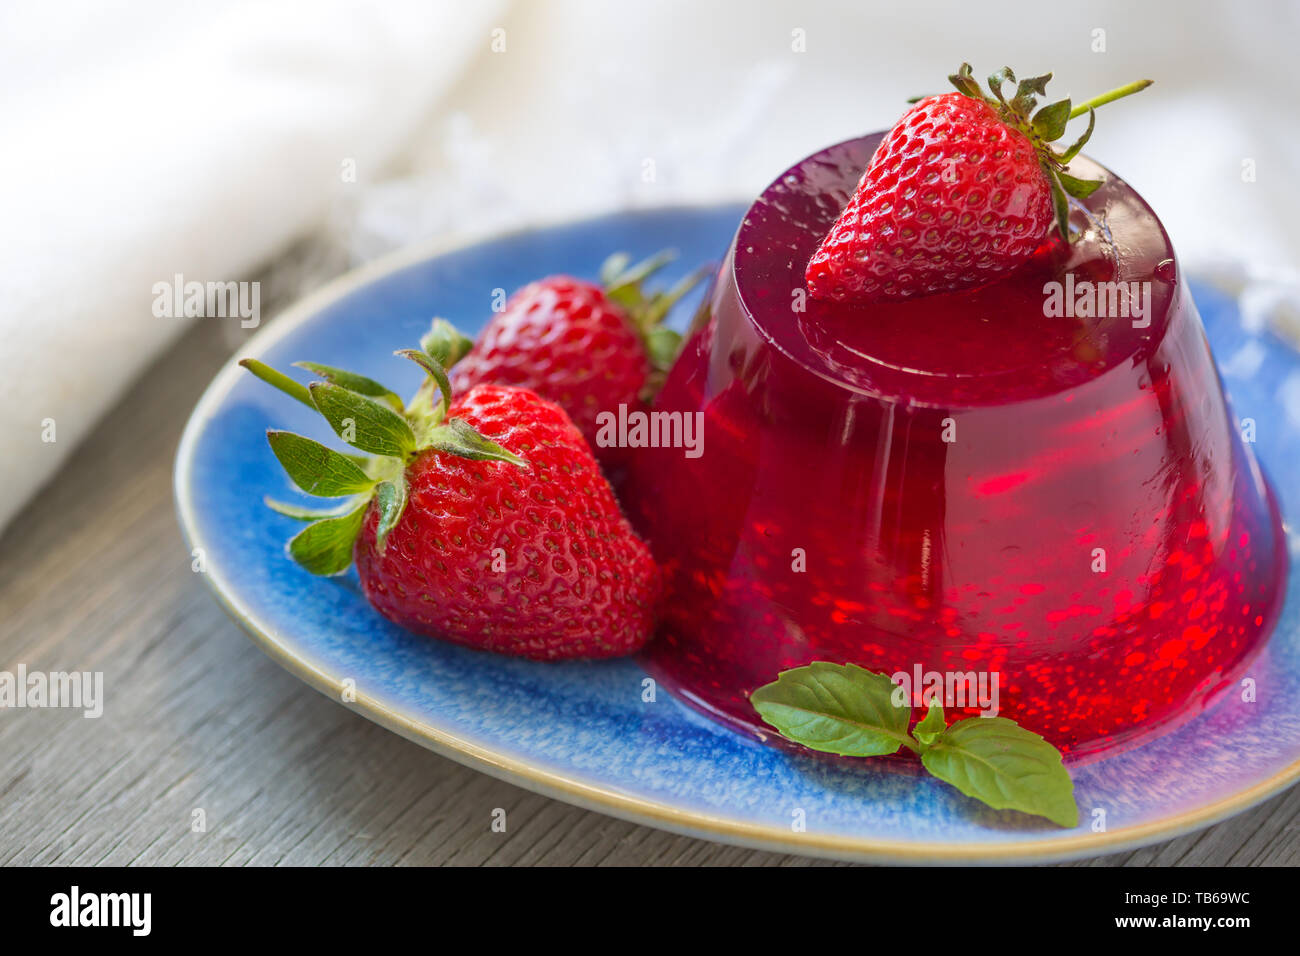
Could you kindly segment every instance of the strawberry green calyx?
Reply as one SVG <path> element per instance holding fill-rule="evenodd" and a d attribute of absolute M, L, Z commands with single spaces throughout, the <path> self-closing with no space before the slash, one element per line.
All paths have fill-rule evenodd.
<path fill-rule="evenodd" d="M 435 319 L 419 348 L 394 353 L 413 360 L 425 370 L 426 379 L 410 402 L 403 402 L 393 391 L 373 380 L 348 371 L 314 363 L 295 363 L 321 377 L 306 386 L 256 359 L 243 359 L 239 364 L 264 381 L 321 414 L 342 441 L 366 455 L 345 454 L 306 437 L 282 430 L 267 431 L 268 444 L 291 480 L 304 494 L 345 500 L 329 508 L 317 509 L 265 499 L 268 508 L 308 525 L 287 544 L 292 559 L 315 575 L 342 574 L 352 563 L 352 549 L 372 500 L 379 512 L 376 542 L 380 549 L 405 510 L 407 496 L 406 467 L 420 455 L 431 449 L 470 459 L 496 461 L 527 468 L 527 462 L 488 439 L 463 420 L 449 417 L 451 390 L 446 369 L 464 356 L 472 343 L 444 319 Z"/>
<path fill-rule="evenodd" d="M 680 333 L 662 326 L 662 321 L 675 304 L 713 270 L 707 266 L 696 270 L 668 289 L 647 294 L 643 288 L 644 281 L 677 257 L 676 250 L 664 250 L 637 264 L 632 264 L 628 253 L 616 253 L 607 258 L 600 270 L 599 276 L 608 298 L 622 308 L 640 337 L 656 372 L 666 372 L 678 354 L 682 339 Z"/>
<path fill-rule="evenodd" d="M 1027 137 L 1033 144 L 1043 171 L 1050 185 L 1056 222 L 1062 237 L 1069 240 L 1068 197 L 1085 199 L 1101 185 L 1100 180 L 1084 180 L 1069 175 L 1069 164 L 1089 140 L 1094 130 L 1096 108 L 1144 89 L 1152 84 L 1152 80 L 1138 80 L 1075 106 L 1068 97 L 1036 110 L 1038 97 L 1046 95 L 1046 85 L 1052 78 L 1052 73 L 1018 80 L 1010 67 L 1003 67 L 988 78 L 989 95 L 981 90 L 969 63 L 963 63 L 956 74 L 949 76 L 950 83 L 963 95 L 982 101 L 997 111 L 1001 120 Z M 1086 113 L 1089 118 L 1087 129 L 1071 146 L 1060 152 L 1050 144 L 1064 135 L 1067 122 Z M 1017 84 L 1014 94 L 1008 100 L 1002 88 L 1008 83 Z"/>

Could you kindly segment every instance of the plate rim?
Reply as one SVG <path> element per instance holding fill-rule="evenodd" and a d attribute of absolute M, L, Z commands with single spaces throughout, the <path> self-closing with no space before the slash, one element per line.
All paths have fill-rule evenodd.
<path fill-rule="evenodd" d="M 344 685 L 309 657 L 291 649 L 243 603 L 214 566 L 201 575 L 220 606 L 272 660 L 316 690 L 387 729 L 438 754 L 502 780 L 567 803 L 679 834 L 763 850 L 843 860 L 883 863 L 1042 863 L 1100 856 L 1167 840 L 1232 817 L 1300 781 L 1300 759 L 1242 791 L 1177 815 L 1098 834 L 1075 834 L 1006 843 L 909 841 L 786 830 L 777 826 L 744 822 L 636 796 L 565 773 L 546 770 L 521 759 L 469 741 L 446 729 L 389 707 L 376 698 L 352 689 L 353 701 L 346 700 Z M 178 445 L 173 471 L 173 494 L 182 537 L 191 551 L 196 545 L 197 512 L 192 495 L 192 471 L 195 448 L 219 406 L 240 378 L 238 361 L 259 356 L 339 299 L 405 268 L 481 244 L 566 226 L 581 225 L 642 213 L 715 212 L 738 208 L 742 217 L 746 200 L 720 201 L 622 208 L 604 213 L 542 220 L 517 229 L 459 232 L 403 246 L 348 271 L 296 301 L 240 346 L 209 382 L 187 420 Z"/>

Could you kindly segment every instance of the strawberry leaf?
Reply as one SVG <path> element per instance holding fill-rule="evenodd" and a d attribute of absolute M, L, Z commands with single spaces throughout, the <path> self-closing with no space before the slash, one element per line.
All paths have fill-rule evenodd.
<path fill-rule="evenodd" d="M 388 407 L 333 383 L 316 381 L 309 388 L 314 403 L 342 440 L 361 450 L 380 455 L 403 457 L 415 449 L 416 443 L 411 427 L 403 417 Z"/>
<path fill-rule="evenodd" d="M 432 430 L 429 435 L 428 446 L 466 459 L 504 462 L 520 466 L 527 466 L 527 462 L 483 436 L 462 419 L 453 418 Z"/>
<path fill-rule="evenodd" d="M 306 493 L 322 497 L 335 497 L 368 491 L 376 483 L 359 466 L 343 455 L 311 439 L 287 431 L 267 430 L 267 440 L 273 452 L 295 485 Z"/>
<path fill-rule="evenodd" d="M 1032 129 L 1039 138 L 1046 142 L 1051 142 L 1061 137 L 1064 133 L 1072 107 L 1071 100 L 1067 98 L 1045 106 L 1034 115 L 1032 122 Z"/>
<path fill-rule="evenodd" d="M 640 298 L 640 285 L 649 277 L 676 259 L 678 253 L 672 249 L 664 249 L 643 261 L 629 267 L 621 261 L 622 268 L 605 282 L 607 295 L 611 299 L 624 305 L 634 306 Z M 606 259 L 605 267 L 610 266 L 610 260 Z M 602 267 L 602 277 L 607 269 Z"/>
<path fill-rule="evenodd" d="M 1017 82 L 1014 73 L 1010 67 L 1005 66 L 989 76 L 987 83 L 990 90 L 998 102 L 1004 106 L 1007 105 L 1001 87 L 1007 82 Z"/>
<path fill-rule="evenodd" d="M 653 293 L 633 308 L 631 314 L 646 335 L 657 328 L 673 307 L 701 281 L 711 276 L 716 270 L 716 265 L 706 264 L 683 278 L 667 290 Z"/>
<path fill-rule="evenodd" d="M 380 383 L 361 375 L 329 366 L 311 362 L 298 362 L 294 365 L 319 374 L 323 379 L 361 395 L 383 401 L 399 413 L 404 410 L 404 404 L 401 398 Z"/>
<path fill-rule="evenodd" d="M 847 756 L 875 756 L 895 753 L 905 744 L 912 746 L 907 730 L 911 712 L 910 706 L 895 706 L 893 699 L 895 686 L 888 676 L 871 672 L 855 665 L 841 665 L 825 662 L 815 662 L 810 665 L 781 672 L 776 681 L 755 689 L 750 701 L 764 721 L 777 729 L 784 737 L 815 750 Z"/>
<path fill-rule="evenodd" d="M 365 501 L 341 516 L 317 521 L 309 525 L 290 540 L 288 547 L 289 553 L 296 562 L 310 573 L 321 576 L 330 576 L 344 572 L 351 565 L 353 545 L 362 525 L 369 501 Z"/>
<path fill-rule="evenodd" d="M 682 335 L 675 330 L 662 326 L 657 326 L 647 333 L 645 340 L 647 353 L 654 368 L 661 371 L 667 371 L 673 364 L 680 350 L 682 342 Z"/>
<path fill-rule="evenodd" d="M 1043 75 L 1020 80 L 1012 104 L 1013 110 L 1023 117 L 1031 114 L 1036 104 L 1038 95 L 1045 95 L 1047 83 L 1051 80 L 1052 74 L 1048 73 Z"/>
<path fill-rule="evenodd" d="M 1066 193 L 1080 199 L 1086 198 L 1102 185 L 1102 180 L 1082 180 L 1074 177 L 1058 169 L 1056 175 Z"/>
<path fill-rule="evenodd" d="M 1094 130 L 1096 116 L 1095 109 L 1088 109 L 1089 123 L 1084 133 L 1063 153 L 1056 158 L 1061 165 L 1067 165 L 1082 149 L 1089 140 Z"/>
<path fill-rule="evenodd" d="M 420 340 L 421 349 L 444 369 L 449 369 L 469 352 L 473 345 L 473 341 L 464 335 L 449 322 L 441 318 L 435 318 L 429 331 Z"/>
<path fill-rule="evenodd" d="M 445 367 L 426 350 L 403 349 L 396 352 L 394 354 L 411 359 L 423 368 L 429 377 L 422 391 L 426 390 L 430 382 L 439 390 L 440 398 L 441 414 L 436 418 L 440 419 L 448 414 L 450 404 L 451 388 L 448 374 Z M 423 402 L 417 402 L 413 404 L 423 407 Z"/>
<path fill-rule="evenodd" d="M 1056 225 L 1062 238 L 1069 240 L 1069 205 L 1067 195 L 1058 175 L 1057 170 L 1044 166 L 1044 170 L 1048 178 Z"/>
<path fill-rule="evenodd" d="M 376 486 L 374 499 L 379 509 L 379 520 L 376 532 L 376 546 L 382 552 L 388 535 L 399 521 L 407 503 L 408 485 L 404 473 L 391 480 L 382 481 Z"/>
<path fill-rule="evenodd" d="M 272 510 L 284 516 L 300 521 L 309 522 L 343 515 L 351 511 L 356 505 L 355 499 L 349 498 L 339 507 L 328 509 L 307 508 L 296 504 L 277 501 L 268 497 L 263 497 L 264 504 Z"/>
<path fill-rule="evenodd" d="M 1078 824 L 1078 808 L 1074 798 L 1071 778 L 1063 766 L 1060 752 L 1040 736 L 1005 718 L 974 717 L 959 721 L 946 729 L 921 755 L 922 762 L 929 772 L 955 787 L 964 794 L 979 800 L 996 809 L 1010 809 L 1045 817 L 1062 826 L 1072 827 Z"/>
<path fill-rule="evenodd" d="M 238 364 L 248 370 L 258 378 L 314 410 L 316 408 L 306 387 L 273 368 L 255 359 L 248 358 L 241 360 Z"/>
<path fill-rule="evenodd" d="M 985 99 L 977 81 L 973 75 L 973 69 L 969 63 L 962 63 L 957 73 L 950 75 L 948 79 L 957 90 L 968 97 L 981 100 Z"/>
<path fill-rule="evenodd" d="M 599 269 L 598 276 L 602 285 L 607 287 L 615 283 L 620 275 L 627 269 L 631 262 L 631 256 L 625 252 L 616 252 L 607 257 Z"/>

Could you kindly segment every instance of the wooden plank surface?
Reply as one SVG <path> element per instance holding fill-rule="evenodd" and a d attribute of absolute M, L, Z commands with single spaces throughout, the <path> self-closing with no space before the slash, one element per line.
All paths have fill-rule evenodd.
<path fill-rule="evenodd" d="M 0 670 L 103 670 L 108 704 L 102 719 L 88 720 L 68 710 L 0 710 L 0 864 L 653 865 L 816 865 L 819 861 L 735 848 L 660 832 L 559 803 L 472 771 L 383 730 L 310 689 L 254 648 L 193 573 L 173 515 L 170 470 L 181 428 L 203 388 L 243 335 L 230 320 L 207 320 L 192 330 L 114 407 L 54 481 L 0 538 Z M 1080 865 L 1163 864 L 1300 865 L 1300 787 L 1201 833 L 1138 851 L 1087 861 Z M 507 832 L 495 834 L 489 825 L 496 807 L 507 812 Z M 191 832 L 194 811 L 203 810 L 207 832 Z M 268 313 L 291 294 L 269 295 Z"/>

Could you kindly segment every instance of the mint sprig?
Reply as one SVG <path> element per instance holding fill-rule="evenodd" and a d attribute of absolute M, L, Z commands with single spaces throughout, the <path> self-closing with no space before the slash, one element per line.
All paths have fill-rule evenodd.
<path fill-rule="evenodd" d="M 912 711 L 911 705 L 895 703 L 896 687 L 887 675 L 869 671 L 856 665 L 816 662 L 780 673 L 777 680 L 754 690 L 750 700 L 762 719 L 789 740 L 818 751 L 853 757 L 869 757 L 894 753 L 904 746 L 918 754 L 924 767 L 936 777 L 995 809 L 1008 809 L 1045 817 L 1063 827 L 1076 827 L 1079 818 L 1072 783 L 1059 751 L 1042 737 L 1003 717 L 972 717 L 947 725 L 940 702 L 932 700 L 924 717 L 908 732 Z"/>
<path fill-rule="evenodd" d="M 751 701 L 765 721 L 774 726 L 785 736 L 815 750 L 846 756 L 874 756 L 893 754 L 912 740 L 907 731 L 911 709 L 895 707 L 891 699 L 894 684 L 886 675 L 873 673 L 857 666 L 815 662 L 808 666 L 783 672 L 777 681 L 759 688 L 751 696 Z"/>

